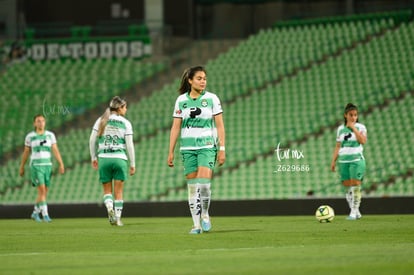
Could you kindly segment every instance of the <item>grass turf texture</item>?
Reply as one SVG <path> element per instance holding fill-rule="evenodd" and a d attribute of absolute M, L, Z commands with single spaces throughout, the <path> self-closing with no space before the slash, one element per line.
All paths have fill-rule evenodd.
<path fill-rule="evenodd" d="M 0 274 L 308 274 L 312 272 L 322 274 L 414 274 L 414 215 L 366 215 L 359 221 L 347 221 L 344 216 L 336 216 L 332 223 L 320 223 L 312 216 L 230 217 L 212 217 L 213 227 L 211 232 L 198 235 L 188 235 L 191 225 L 191 218 L 124 218 L 124 227 L 110 226 L 106 218 L 61 219 L 55 218 L 52 223 L 37 223 L 28 219 L 14 220 L 0 220 Z"/>

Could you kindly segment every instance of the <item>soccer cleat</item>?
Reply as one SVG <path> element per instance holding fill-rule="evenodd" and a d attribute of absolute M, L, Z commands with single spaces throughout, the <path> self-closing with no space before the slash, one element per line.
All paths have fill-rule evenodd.
<path fill-rule="evenodd" d="M 38 213 L 33 212 L 31 215 L 31 219 L 32 219 L 37 222 L 42 222 L 42 219 L 41 221 L 40 217 Z"/>
<path fill-rule="evenodd" d="M 357 220 L 358 218 L 358 211 L 355 209 L 351 209 L 351 211 L 349 215 L 346 219 L 349 220 Z"/>
<path fill-rule="evenodd" d="M 352 213 L 345 219 L 350 220 L 356 220 L 361 219 L 362 215 L 358 212 L 354 213 Z"/>
<path fill-rule="evenodd" d="M 350 215 L 345 219 L 348 220 L 357 220 L 357 217 L 354 215 Z"/>
<path fill-rule="evenodd" d="M 43 218 L 43 221 L 48 223 L 52 222 L 51 218 L 47 215 L 46 214 Z"/>
<path fill-rule="evenodd" d="M 108 212 L 109 223 L 112 225 L 117 225 L 117 220 L 115 216 L 115 213 L 113 209 L 110 209 Z"/>
<path fill-rule="evenodd" d="M 202 219 L 201 226 L 202 226 L 202 230 L 205 232 L 209 232 L 210 231 L 212 226 L 209 218 L 207 219 Z"/>
<path fill-rule="evenodd" d="M 188 233 L 191 234 L 201 234 L 201 229 L 199 228 L 192 228 L 190 232 Z"/>
<path fill-rule="evenodd" d="M 124 226 L 124 225 L 120 219 L 116 219 L 116 221 L 115 225 L 118 226 Z"/>

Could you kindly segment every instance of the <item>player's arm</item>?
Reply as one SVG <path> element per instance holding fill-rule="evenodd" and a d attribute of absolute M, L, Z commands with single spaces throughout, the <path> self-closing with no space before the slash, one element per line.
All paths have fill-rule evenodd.
<path fill-rule="evenodd" d="M 24 175 L 24 167 L 30 154 L 30 148 L 29 146 L 25 146 L 24 149 L 22 156 L 22 158 L 19 171 L 19 175 L 22 176 Z"/>
<path fill-rule="evenodd" d="M 92 166 L 95 169 L 99 168 L 98 167 L 98 163 L 96 153 L 96 147 L 97 131 L 94 129 L 93 129 L 90 136 L 89 141 L 89 147 L 91 160 Z"/>
<path fill-rule="evenodd" d="M 339 142 L 337 142 L 335 147 L 334 150 L 332 158 L 331 167 L 331 171 L 335 172 L 336 161 L 338 157 L 339 151 L 341 147 L 341 143 Z"/>
<path fill-rule="evenodd" d="M 365 131 L 360 131 L 354 126 L 350 128 L 353 130 L 351 131 L 353 131 L 358 142 L 363 145 L 365 144 L 367 140 L 367 136 Z"/>
<path fill-rule="evenodd" d="M 133 141 L 133 135 L 126 135 L 125 137 L 126 147 L 130 164 L 130 175 L 134 175 L 135 173 L 135 153 Z"/>
<path fill-rule="evenodd" d="M 224 124 L 223 117 L 222 113 L 219 114 L 214 116 L 214 118 L 217 130 L 218 139 L 218 143 L 219 149 L 217 158 L 218 162 L 219 165 L 223 165 L 225 161 L 225 129 Z"/>
<path fill-rule="evenodd" d="M 60 152 L 58 148 L 57 143 L 53 143 L 55 144 L 52 144 L 52 151 L 55 157 L 59 164 L 59 173 L 62 174 L 63 174 L 65 170 L 64 165 Z"/>
<path fill-rule="evenodd" d="M 177 141 L 180 134 L 181 129 L 182 119 L 180 118 L 174 117 L 170 133 L 169 150 L 168 158 L 167 162 L 168 166 L 172 167 L 174 166 L 173 162 L 174 158 L 174 152 Z"/>

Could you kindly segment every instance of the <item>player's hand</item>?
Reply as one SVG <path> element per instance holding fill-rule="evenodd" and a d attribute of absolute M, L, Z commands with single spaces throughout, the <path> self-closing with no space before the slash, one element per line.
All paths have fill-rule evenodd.
<path fill-rule="evenodd" d="M 135 174 L 135 171 L 136 173 L 135 167 L 130 167 L 130 174 L 131 176 Z"/>
<path fill-rule="evenodd" d="M 221 166 L 225 163 L 226 156 L 225 155 L 225 151 L 219 150 L 218 153 L 217 157 L 217 161 L 220 167 Z"/>
<path fill-rule="evenodd" d="M 355 122 L 349 121 L 347 121 L 346 126 L 347 127 L 351 129 L 354 129 L 355 125 Z"/>
<path fill-rule="evenodd" d="M 22 176 L 23 176 L 25 171 L 24 172 L 24 167 L 20 167 L 19 171 L 19 175 Z"/>
<path fill-rule="evenodd" d="M 167 163 L 169 167 L 174 167 L 174 163 L 173 162 L 174 158 L 174 154 L 170 153 L 168 156 L 168 158 Z"/>
<path fill-rule="evenodd" d="M 60 165 L 59 168 L 59 172 L 60 174 L 64 174 L 65 170 L 64 165 Z"/>
<path fill-rule="evenodd" d="M 331 164 L 331 171 L 334 172 L 336 171 L 336 164 L 337 163 L 333 162 Z"/>
<path fill-rule="evenodd" d="M 98 168 L 98 161 L 97 160 L 93 160 L 92 162 L 92 166 L 96 171 Z"/>

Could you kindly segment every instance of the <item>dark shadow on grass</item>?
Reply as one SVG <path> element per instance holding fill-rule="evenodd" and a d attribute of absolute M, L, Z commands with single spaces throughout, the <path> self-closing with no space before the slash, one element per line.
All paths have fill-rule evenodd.
<path fill-rule="evenodd" d="M 129 223 L 124 223 L 123 227 L 136 226 L 149 225 L 146 223 L 131 223 L 127 222 Z"/>

